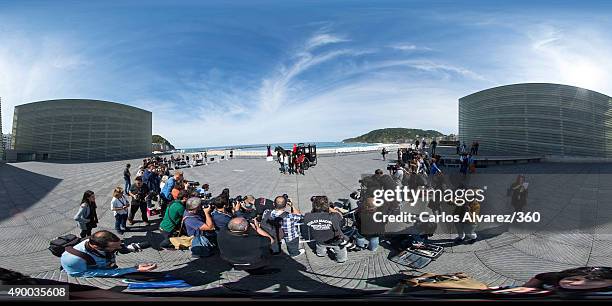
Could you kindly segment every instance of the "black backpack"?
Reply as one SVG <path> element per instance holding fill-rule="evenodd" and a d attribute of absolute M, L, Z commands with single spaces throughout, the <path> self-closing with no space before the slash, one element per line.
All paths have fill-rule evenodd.
<path fill-rule="evenodd" d="M 50 242 L 50 246 L 48 248 L 55 257 L 61 257 L 67 247 L 72 247 L 76 245 L 81 242 L 81 238 L 80 238 L 73 234 L 69 234 L 67 235 L 58 237 Z"/>
<path fill-rule="evenodd" d="M 272 210 L 266 210 L 263 214 L 261 224 L 262 229 L 263 229 L 280 242 L 284 237 L 284 231 L 282 228 L 282 222 L 284 218 L 288 215 L 288 212 L 283 212 L 280 216 L 273 218 L 271 214 L 272 214 Z"/>

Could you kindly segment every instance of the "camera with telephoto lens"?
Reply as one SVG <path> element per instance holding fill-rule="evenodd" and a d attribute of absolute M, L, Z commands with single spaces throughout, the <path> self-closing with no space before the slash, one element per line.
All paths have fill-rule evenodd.
<path fill-rule="evenodd" d="M 189 188 L 194 188 L 194 189 L 198 187 L 200 184 L 199 182 L 195 181 L 187 181 L 188 187 Z"/>

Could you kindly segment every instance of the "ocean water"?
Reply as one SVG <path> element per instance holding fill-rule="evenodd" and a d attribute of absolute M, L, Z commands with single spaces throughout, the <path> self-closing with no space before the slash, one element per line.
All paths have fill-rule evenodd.
<path fill-rule="evenodd" d="M 188 148 L 184 149 L 186 153 L 190 153 L 201 152 L 207 150 L 228 150 L 232 149 L 237 150 L 241 149 L 245 150 L 254 151 L 266 151 L 268 145 L 270 145 L 272 150 L 278 146 L 280 146 L 287 150 L 293 149 L 293 143 L 271 143 L 273 144 L 261 144 L 239 145 L 226 146 L 212 147 L 192 148 Z M 370 143 L 353 143 L 331 142 L 305 142 L 304 145 L 312 144 L 316 145 L 317 149 L 332 148 L 359 147 L 373 146 L 378 144 Z"/>

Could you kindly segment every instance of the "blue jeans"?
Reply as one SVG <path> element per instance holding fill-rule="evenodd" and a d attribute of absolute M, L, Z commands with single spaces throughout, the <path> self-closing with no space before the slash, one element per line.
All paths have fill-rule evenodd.
<path fill-rule="evenodd" d="M 290 256 L 295 256 L 300 255 L 299 241 L 299 237 L 292 240 L 288 240 L 287 238 L 283 238 L 287 247 L 287 251 Z M 280 252 L 279 245 L 277 241 L 276 241 L 272 244 L 271 248 L 274 253 Z"/>
<path fill-rule="evenodd" d="M 130 179 L 124 179 L 125 183 L 124 190 L 125 194 L 127 195 L 131 187 L 131 183 Z"/>
<path fill-rule="evenodd" d="M 367 242 L 367 247 L 369 251 L 374 251 L 378 248 L 379 244 L 379 237 L 375 236 L 377 237 L 371 237 L 367 238 L 363 237 L 357 237 L 356 240 L 356 245 L 360 247 L 361 248 L 365 248 Z"/>
<path fill-rule="evenodd" d="M 115 216 L 115 229 L 119 232 L 125 231 L 126 227 L 127 217 L 128 219 L 128 214 L 118 214 L 116 215 Z"/>

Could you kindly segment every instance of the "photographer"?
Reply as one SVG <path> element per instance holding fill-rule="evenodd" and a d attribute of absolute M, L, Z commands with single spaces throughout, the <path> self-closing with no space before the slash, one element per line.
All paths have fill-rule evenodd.
<path fill-rule="evenodd" d="M 200 250 L 197 252 L 199 256 L 207 256 L 212 255 L 214 246 L 211 242 L 211 240 L 216 241 L 215 229 L 210 212 L 213 209 L 208 205 L 202 208 L 202 199 L 195 197 L 187 199 L 186 206 L 186 210 L 183 217 L 184 227 L 188 236 L 194 236 L 194 239 L 200 239 Z M 192 247 L 192 255 L 196 253 Z"/>
<path fill-rule="evenodd" d="M 147 214 L 147 200 L 149 196 L 149 188 L 143 184 L 143 181 L 141 177 L 135 177 L 135 183 L 132 187 L 129 193 L 132 199 L 129 216 L 128 217 L 128 223 L 133 226 L 134 222 L 134 217 L 137 211 L 140 210 L 142 218 L 146 226 L 150 225 Z"/>
<path fill-rule="evenodd" d="M 90 238 L 83 241 L 73 247 L 68 247 L 62 255 L 60 260 L 62 268 L 71 276 L 76 277 L 125 277 L 128 273 L 143 272 L 148 272 L 157 268 L 157 264 L 141 264 L 135 267 L 127 268 L 118 268 L 116 264 L 115 254 L 123 248 L 120 238 L 108 231 L 102 230 L 93 234 Z"/>
<path fill-rule="evenodd" d="M 200 198 L 205 199 L 209 199 L 213 196 L 212 195 L 209 191 L 209 184 L 202 184 L 200 188 L 196 188 L 196 190 L 195 190 L 198 194 Z"/>
<path fill-rule="evenodd" d="M 327 250 L 330 249 L 334 252 L 338 263 L 344 263 L 348 258 L 347 246 L 349 246 L 348 238 L 341 232 L 341 223 L 343 218 L 340 212 L 330 207 L 329 199 L 325 196 L 318 196 L 313 199 L 313 209 L 311 213 L 306 213 L 304 217 L 304 223 L 311 229 L 312 237 L 316 242 L 316 255 L 320 257 L 327 257 Z"/>
<path fill-rule="evenodd" d="M 160 233 L 165 239 L 160 243 L 160 247 L 165 248 L 173 248 L 171 242 L 170 244 L 170 239 L 176 230 L 179 230 L 182 218 L 185 211 L 186 202 L 189 197 L 188 191 L 184 190 L 179 193 L 178 199 L 173 202 L 168 206 L 167 211 L 162 220 L 160 224 Z"/>
<path fill-rule="evenodd" d="M 211 200 L 210 204 L 214 209 L 211 214 L 212 219 L 215 227 L 217 231 L 222 229 L 226 229 L 229 222 L 233 217 L 232 213 L 228 209 L 229 204 L 225 197 L 219 196 Z"/>
<path fill-rule="evenodd" d="M 257 211 L 255 205 L 256 201 L 254 195 L 248 195 L 241 199 L 243 200 L 237 202 L 234 208 L 234 212 L 237 217 L 243 217 L 249 221 L 253 220 L 253 219 L 257 218 Z"/>
<path fill-rule="evenodd" d="M 455 223 L 458 235 L 455 241 L 456 244 L 463 243 L 469 244 L 473 244 L 477 239 L 477 235 L 475 231 L 477 227 L 477 223 L 474 219 L 473 222 L 467 221 L 464 222 L 463 219 L 466 214 L 476 216 L 480 214 L 481 206 L 479 201 L 475 200 L 468 202 L 463 199 L 464 203 L 459 203 L 456 198 L 454 205 L 456 205 L 452 214 L 460 217 L 460 222 Z"/>
<path fill-rule="evenodd" d="M 168 179 L 164 186 L 160 194 L 161 206 L 161 213 L 160 217 L 163 218 L 165 214 L 167 205 L 173 201 L 171 193 L 173 189 L 177 183 L 183 180 L 183 171 L 174 171 L 174 175 Z"/>
<path fill-rule="evenodd" d="M 369 194 L 362 205 L 358 208 L 356 216 L 356 222 L 358 233 L 356 237 L 356 245 L 363 249 L 367 247 L 369 251 L 375 251 L 379 245 L 379 238 L 385 231 L 385 223 L 374 221 L 374 215 L 378 210 L 374 203 L 374 198 L 372 194 Z"/>
<path fill-rule="evenodd" d="M 252 275 L 270 274 L 280 271 L 276 269 L 266 269 L 269 264 L 271 255 L 270 251 L 270 247 L 274 240 L 268 233 L 261 228 L 259 223 L 255 220 L 250 224 L 246 219 L 239 217 L 230 220 L 227 227 L 219 230 L 218 237 L 218 241 L 221 258 L 232 265 L 237 270 L 243 270 Z"/>
<path fill-rule="evenodd" d="M 287 246 L 288 253 L 291 257 L 295 257 L 304 254 L 305 250 L 299 248 L 299 229 L 297 223 L 303 220 L 304 216 L 299 210 L 293 206 L 291 199 L 290 200 L 286 194 L 282 196 L 277 196 L 274 201 L 274 210 L 266 210 L 263 214 L 261 223 L 263 228 L 274 237 L 277 243 L 272 245 L 273 253 L 281 253 L 281 239 L 284 239 Z M 290 208 L 290 212 L 285 211 L 288 205 Z"/>

